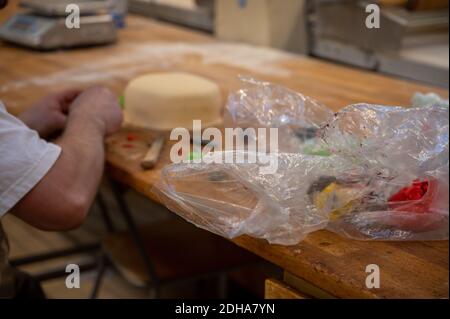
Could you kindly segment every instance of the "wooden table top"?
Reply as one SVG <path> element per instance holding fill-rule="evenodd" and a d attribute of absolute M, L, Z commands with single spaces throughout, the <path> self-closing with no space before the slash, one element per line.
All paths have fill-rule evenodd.
<path fill-rule="evenodd" d="M 433 91 L 447 98 L 448 91 L 399 80 L 306 57 L 295 56 L 272 50 L 217 42 L 210 36 L 151 20 L 130 16 L 128 20 L 128 27 L 120 32 L 118 43 L 111 46 L 44 53 L 31 51 L 0 43 L 0 97 L 12 113 L 18 113 L 37 98 L 50 91 L 70 86 L 84 87 L 99 83 L 107 85 L 120 95 L 128 80 L 140 74 L 160 70 L 179 70 L 195 73 L 209 78 L 220 84 L 225 99 L 229 91 L 239 88 L 238 74 L 247 75 L 281 84 L 319 100 L 335 110 L 352 103 L 363 102 L 391 105 L 408 105 L 414 92 L 424 92 Z M 346 239 L 325 230 L 312 233 L 298 245 L 290 246 L 269 245 L 266 241 L 245 236 L 232 240 L 238 245 L 260 256 L 337 297 L 386 298 L 412 297 L 419 298 L 448 298 L 448 241 L 430 242 L 365 242 Z M 151 132 L 134 132 L 140 137 L 131 149 L 127 145 L 128 128 L 108 139 L 107 156 L 107 172 L 114 178 L 152 199 L 158 201 L 151 188 L 158 180 L 162 167 L 169 162 L 170 143 L 164 147 L 159 163 L 153 170 L 143 171 L 138 164 L 145 150 L 145 140 L 151 138 Z M 365 286 L 367 264 L 378 264 L 381 271 L 381 289 L 368 290 Z"/>

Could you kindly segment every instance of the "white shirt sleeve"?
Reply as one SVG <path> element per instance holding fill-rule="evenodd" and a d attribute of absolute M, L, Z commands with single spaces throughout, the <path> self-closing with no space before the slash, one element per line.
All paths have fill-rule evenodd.
<path fill-rule="evenodd" d="M 40 138 L 37 132 L 28 128 L 24 123 L 7 112 L 1 101 L 0 104 L 0 218 L 19 202 L 46 174 L 57 160 L 61 152 L 61 148 Z"/>

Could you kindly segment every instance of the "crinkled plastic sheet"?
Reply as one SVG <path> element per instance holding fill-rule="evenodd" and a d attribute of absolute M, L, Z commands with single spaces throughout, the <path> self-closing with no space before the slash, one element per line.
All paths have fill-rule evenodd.
<path fill-rule="evenodd" d="M 322 132 L 324 141 L 332 152 L 359 162 L 363 164 L 372 166 L 383 174 L 394 175 L 405 178 L 400 183 L 404 184 L 412 178 L 417 178 L 426 173 L 430 174 L 438 168 L 448 164 L 448 140 L 449 130 L 448 108 L 436 106 L 413 108 L 394 107 L 364 104 L 349 105 L 337 113 L 333 119 Z"/>
<path fill-rule="evenodd" d="M 321 176 L 326 175 L 340 176 L 348 178 L 352 176 L 364 176 L 362 168 L 337 157 L 325 157 L 283 153 L 269 155 L 278 162 L 278 171 L 274 174 L 263 174 L 261 168 L 266 164 L 259 162 L 254 164 L 246 163 L 241 164 L 191 163 L 169 165 L 163 169 L 160 183 L 156 186 L 164 195 L 163 200 L 169 208 L 197 226 L 231 239 L 244 234 L 266 239 L 271 243 L 289 245 L 297 243 L 309 233 L 325 227 L 328 220 L 328 211 L 315 206 L 308 194 L 311 190 L 311 184 Z M 216 152 L 206 156 L 221 157 L 227 152 Z M 359 196 L 355 191 L 354 196 Z"/>
<path fill-rule="evenodd" d="M 329 157 L 302 154 L 301 144 L 284 145 L 284 152 L 269 154 L 279 162 L 276 174 L 261 174 L 262 163 L 226 164 L 184 163 L 167 166 L 163 171 L 159 189 L 164 195 L 163 201 L 180 215 L 198 226 L 229 238 L 245 234 L 265 239 L 272 243 L 288 245 L 297 243 L 310 232 L 325 228 L 350 238 L 362 240 L 448 240 L 448 190 L 449 186 L 448 145 L 448 108 L 440 105 L 427 105 L 416 108 L 407 108 L 362 104 L 352 105 L 335 114 L 319 103 L 282 87 L 250 80 L 246 81 L 245 88 L 230 96 L 228 108 L 237 127 L 277 127 L 281 129 L 280 138 L 295 135 L 298 128 L 313 127 L 319 129 L 314 141 L 332 153 Z M 417 185 L 428 188 L 420 199 L 398 200 L 398 194 Z M 206 156 L 224 156 L 220 151 Z"/>
<path fill-rule="evenodd" d="M 340 218 L 331 219 L 328 227 L 332 230 L 352 238 L 363 239 L 418 240 L 448 239 L 448 216 L 449 212 L 448 203 L 449 166 L 448 153 L 449 117 L 448 108 L 439 105 L 414 108 L 391 107 L 365 104 L 350 105 L 340 111 L 323 131 L 323 138 L 332 152 L 367 168 L 367 172 L 377 180 L 373 187 L 367 188 L 366 195 L 360 199 L 361 204 L 355 205 L 354 209 Z M 389 202 L 389 198 L 415 181 L 427 181 L 429 186 L 425 195 L 419 200 Z"/>
<path fill-rule="evenodd" d="M 413 96 L 411 100 L 411 105 L 414 107 L 435 106 L 437 106 L 449 108 L 449 99 L 445 100 L 435 93 L 432 92 L 424 94 L 419 92 L 416 92 Z"/>
<path fill-rule="evenodd" d="M 243 88 L 234 93 L 230 94 L 227 102 L 226 109 L 232 120 L 230 124 L 234 127 L 247 128 L 278 128 L 279 144 L 278 148 L 280 152 L 297 153 L 313 153 L 320 152 L 320 145 L 316 145 L 322 141 L 315 138 L 318 130 L 332 119 L 333 113 L 328 107 L 313 99 L 291 90 L 282 86 L 266 82 L 262 82 L 249 78 L 241 77 L 241 80 Z"/>

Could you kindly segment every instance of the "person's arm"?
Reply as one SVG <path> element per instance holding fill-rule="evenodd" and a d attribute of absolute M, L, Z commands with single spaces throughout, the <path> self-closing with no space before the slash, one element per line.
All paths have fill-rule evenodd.
<path fill-rule="evenodd" d="M 104 162 L 104 137 L 114 132 L 120 128 L 122 117 L 117 100 L 107 89 L 97 87 L 88 90 L 80 94 L 71 105 L 66 127 L 62 135 L 55 143 L 61 147 L 62 151 L 60 156 L 46 175 L 12 210 L 13 214 L 35 227 L 46 230 L 65 230 L 74 228 L 80 225 L 84 220 L 96 194 L 103 170 Z"/>

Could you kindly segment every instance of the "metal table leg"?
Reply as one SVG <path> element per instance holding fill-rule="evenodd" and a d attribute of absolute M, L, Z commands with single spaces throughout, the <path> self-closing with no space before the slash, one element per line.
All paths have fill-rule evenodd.
<path fill-rule="evenodd" d="M 16 267 L 62 257 L 83 253 L 92 253 L 96 251 L 99 251 L 101 246 L 99 242 L 81 245 L 69 248 L 51 251 L 46 253 L 36 254 L 14 259 L 9 262 L 11 266 Z M 100 193 L 98 193 L 96 199 L 102 213 L 102 218 L 108 231 L 113 232 L 115 228 L 109 215 L 103 198 Z M 64 268 L 60 269 L 56 269 L 40 273 L 34 276 L 39 281 L 49 280 L 67 275 Z M 79 266 L 81 271 L 86 271 L 94 269 L 98 264 L 95 262 L 90 262 Z"/>
<path fill-rule="evenodd" d="M 111 187 L 113 191 L 114 196 L 119 206 L 119 210 L 124 218 L 134 241 L 139 252 L 142 258 L 150 279 L 149 286 L 153 286 L 155 298 L 158 298 L 160 291 L 160 283 L 146 250 L 145 246 L 138 228 L 132 216 L 128 206 L 126 202 L 123 197 L 123 193 L 121 188 L 119 184 L 111 180 Z"/>

